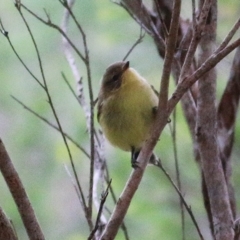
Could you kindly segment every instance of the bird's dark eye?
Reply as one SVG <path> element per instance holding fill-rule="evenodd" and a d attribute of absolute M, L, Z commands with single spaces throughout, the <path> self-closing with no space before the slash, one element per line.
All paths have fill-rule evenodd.
<path fill-rule="evenodd" d="M 112 81 L 117 81 L 119 78 L 119 74 L 115 74 L 114 76 L 113 74 Z"/>

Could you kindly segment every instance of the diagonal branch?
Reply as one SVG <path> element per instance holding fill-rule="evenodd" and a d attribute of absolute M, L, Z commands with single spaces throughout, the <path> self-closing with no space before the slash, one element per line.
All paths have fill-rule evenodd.
<path fill-rule="evenodd" d="M 220 159 L 221 159 L 225 176 L 229 194 L 233 217 L 236 218 L 236 202 L 234 194 L 233 187 L 231 183 L 231 178 L 232 170 L 230 158 L 234 141 L 234 131 L 239 103 L 240 95 L 240 47 L 238 47 L 237 51 L 236 51 L 232 65 L 231 71 L 229 79 L 218 108 L 218 141 L 220 149 L 219 148 L 220 154 Z"/>
<path fill-rule="evenodd" d="M 0 169 L 12 195 L 17 206 L 21 217 L 29 237 L 32 240 L 43 240 L 45 239 L 39 224 L 36 217 L 33 209 L 23 185 L 15 168 L 14 167 L 12 162 L 5 148 L 3 143 L 0 138 Z"/>
<path fill-rule="evenodd" d="M 160 134 L 166 124 L 168 119 L 167 110 L 168 86 L 169 82 L 169 78 L 171 70 L 171 66 L 175 49 L 176 43 L 176 36 L 178 31 L 178 27 L 181 4 L 181 0 L 175 0 L 174 5 L 171 25 L 169 32 L 169 38 L 167 42 L 167 49 L 165 61 L 170 65 L 164 65 L 164 79 L 162 76 L 162 81 L 159 98 L 162 102 L 158 109 L 157 118 L 151 132 L 151 138 L 147 141 L 139 155 L 137 160 L 139 164 L 139 168 L 135 169 L 131 174 L 127 183 L 121 195 L 106 227 L 100 240 L 114 239 L 122 223 L 123 219 L 126 214 L 129 207 L 132 199 L 140 183 L 142 178 L 149 159 L 152 153 L 152 151 L 158 140 Z"/>

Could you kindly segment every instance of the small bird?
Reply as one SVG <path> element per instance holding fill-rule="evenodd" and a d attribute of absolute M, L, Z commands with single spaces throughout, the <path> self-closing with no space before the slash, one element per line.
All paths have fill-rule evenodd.
<path fill-rule="evenodd" d="M 158 98 L 151 86 L 138 72 L 129 66 L 129 61 L 125 62 L 117 62 L 109 66 L 106 70 L 103 76 L 101 86 L 98 97 L 97 117 L 105 136 L 111 144 L 125 151 L 131 151 L 131 163 L 133 168 L 138 167 L 136 160 L 143 145 L 148 136 L 156 115 L 156 111 L 158 104 Z"/>

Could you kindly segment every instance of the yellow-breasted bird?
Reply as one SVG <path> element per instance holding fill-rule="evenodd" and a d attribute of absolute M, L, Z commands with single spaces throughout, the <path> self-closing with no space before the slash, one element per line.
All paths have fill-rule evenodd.
<path fill-rule="evenodd" d="M 131 161 L 133 169 L 138 166 L 136 160 L 141 149 L 146 139 L 148 138 L 150 129 L 154 121 L 158 104 L 158 98 L 151 86 L 137 71 L 129 67 L 129 61 L 125 62 L 117 62 L 109 66 L 104 73 L 98 97 L 98 111 L 97 116 L 103 132 L 106 137 L 111 144 L 125 151 L 131 151 Z"/>

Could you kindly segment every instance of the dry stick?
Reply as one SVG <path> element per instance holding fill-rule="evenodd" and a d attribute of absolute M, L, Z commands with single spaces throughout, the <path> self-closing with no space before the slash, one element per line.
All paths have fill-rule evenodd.
<path fill-rule="evenodd" d="M 233 26 L 231 30 L 230 30 L 228 34 L 220 45 L 216 51 L 216 53 L 217 53 L 224 49 L 231 40 L 235 34 L 238 29 L 239 29 L 240 25 L 240 17 Z"/>
<path fill-rule="evenodd" d="M 195 226 L 199 235 L 202 240 L 204 239 L 199 227 L 192 211 L 190 206 L 188 206 L 188 205 L 182 194 L 180 190 L 177 186 L 172 179 L 169 174 L 163 166 L 161 162 L 160 161 L 159 159 L 155 164 L 155 166 L 159 167 L 163 172 L 170 182 L 178 194 L 180 198 L 182 203 L 185 207 Z"/>
<path fill-rule="evenodd" d="M 168 124 L 170 129 L 172 141 L 173 143 L 173 151 L 175 164 L 176 176 L 177 182 L 177 186 L 180 192 L 182 191 L 181 181 L 180 177 L 179 162 L 177 148 L 176 131 L 176 109 L 174 109 L 173 114 L 173 119 L 172 121 L 173 125 L 172 127 L 170 122 L 170 124 Z M 182 234 L 182 239 L 184 240 L 185 238 L 185 216 L 183 207 L 183 203 L 181 197 L 180 198 L 180 202 L 179 200 L 181 212 Z"/>
<path fill-rule="evenodd" d="M 80 193 L 82 192 L 82 188 L 80 183 L 78 177 L 75 166 L 70 149 L 65 136 L 57 114 L 54 106 L 52 100 L 48 87 L 43 68 L 42 61 L 40 55 L 39 50 L 34 37 L 28 23 L 25 18 L 21 10 L 22 5 L 23 6 L 20 2 L 19 4 L 16 3 L 15 5 L 20 14 L 26 26 L 29 33 L 35 49 L 37 56 L 39 66 L 42 78 L 43 78 L 43 83 L 45 92 L 47 96 L 49 105 L 50 105 L 52 112 L 56 121 L 64 143 L 66 148 L 73 171 Z M 84 206 L 84 212 L 87 213 L 87 207 L 84 196 L 82 194 L 82 202 Z M 89 225 L 90 227 L 92 223 L 91 221 L 91 218 L 87 218 Z"/>
<path fill-rule="evenodd" d="M 139 36 L 135 43 L 134 43 L 127 53 L 124 57 L 122 61 L 125 61 L 130 54 L 138 44 L 140 44 L 145 36 L 145 32 L 143 32 L 143 28 L 141 27 Z"/>
<path fill-rule="evenodd" d="M 82 197 L 83 193 L 80 193 L 80 192 L 76 183 L 76 181 L 69 170 L 67 165 L 65 163 L 64 165 L 66 172 L 70 179 L 73 185 L 74 189 L 75 190 L 79 200 L 81 204 L 82 209 L 84 210 L 84 206 L 82 201 Z"/>
<path fill-rule="evenodd" d="M 8 41 L 10 46 L 14 53 L 17 57 L 18 59 L 22 64 L 27 71 L 36 81 L 44 90 L 45 88 L 44 86 L 38 79 L 27 66 L 20 56 L 19 55 L 15 49 L 15 48 L 12 43 L 9 37 L 8 33 L 5 29 L 2 23 L 1 18 L 0 20 L 0 24 L 2 29 L 1 30 L 2 34 L 6 37 Z"/>
<path fill-rule="evenodd" d="M 19 60 L 23 65 L 25 68 L 30 74 L 45 91 L 45 87 L 31 71 L 24 62 L 18 54 L 13 45 L 8 35 L 8 32 L 6 31 L 5 30 L 1 22 L 2 31 L 1 29 L 1 31 L 4 35 L 5 36 L 6 36 L 9 43 L 13 51 Z M 29 108 L 20 101 L 14 97 L 13 97 L 16 101 L 20 103 L 26 109 L 42 120 L 55 129 L 60 132 L 60 129 L 38 114 Z M 72 142 L 89 157 L 89 155 L 77 142 L 73 140 L 70 136 L 63 132 L 63 133 L 66 137 L 68 139 Z M 81 188 L 80 191 L 81 192 L 82 192 Z"/>
<path fill-rule="evenodd" d="M 173 57 L 174 52 L 176 43 L 176 36 L 178 31 L 178 27 L 180 10 L 181 2 L 177 0 L 174 4 L 174 8 L 172 18 L 172 20 L 169 33 L 169 37 L 167 47 L 167 51 L 165 60 L 170 66 L 168 66 L 165 62 L 164 67 L 165 67 L 163 76 L 162 81 L 160 93 L 160 99 L 163 103 L 158 109 L 157 118 L 154 127 L 151 131 L 151 138 L 147 141 L 142 150 L 137 160 L 139 163 L 139 168 L 135 169 L 131 174 L 127 183 L 120 197 L 108 223 L 102 235 L 101 239 L 104 240 L 114 239 L 126 213 L 133 197 L 139 185 L 151 154 L 154 147 L 158 141 L 159 135 L 163 129 L 167 122 L 168 118 L 166 109 L 167 107 L 168 87 L 169 79 Z"/>
<path fill-rule="evenodd" d="M 162 37 L 161 37 L 152 20 L 151 15 L 151 14 L 142 2 L 143 1 L 135 0 L 121 0 L 120 4 L 119 2 L 118 4 L 126 10 L 140 26 L 144 28 L 147 33 L 152 36 L 158 46 L 159 51 L 160 51 L 162 56 L 164 55 L 165 49 L 165 42 Z"/>
<path fill-rule="evenodd" d="M 59 128 L 48 120 L 36 112 L 26 105 L 21 101 L 17 98 L 11 95 L 12 98 L 21 105 L 25 109 L 44 122 L 51 127 L 59 132 L 60 132 Z M 84 153 L 86 157 L 90 159 L 90 157 L 89 153 L 70 136 L 67 133 L 63 132 L 63 133 L 67 139 L 71 142 L 79 149 Z"/>
<path fill-rule="evenodd" d="M 108 195 L 110 186 L 111 186 L 112 179 L 109 180 L 111 181 L 109 181 L 106 189 L 105 192 L 103 192 L 101 196 L 101 200 L 98 212 L 97 217 L 94 228 L 93 229 L 88 238 L 88 240 L 94 239 L 93 238 L 94 236 L 100 226 L 99 227 L 101 215 L 103 210 L 104 205 Z"/>
<path fill-rule="evenodd" d="M 88 205 L 88 212 L 89 218 L 92 218 L 92 214 L 93 196 L 94 175 L 94 170 L 95 154 L 96 150 L 95 149 L 94 128 L 94 101 L 92 85 L 91 74 L 90 64 L 89 51 L 86 38 L 86 35 L 81 26 L 77 20 L 69 5 L 67 0 L 59 0 L 63 5 L 69 12 L 70 15 L 74 21 L 78 29 L 82 36 L 84 48 L 84 62 L 86 67 L 87 73 L 87 78 L 89 94 L 90 102 L 90 137 L 91 153 L 90 174 L 90 182 L 89 186 Z"/>
<path fill-rule="evenodd" d="M 193 32 L 192 39 L 182 67 L 179 78 L 179 82 L 180 82 L 184 79 L 188 72 L 192 64 L 193 60 L 197 47 L 198 44 L 201 38 L 201 35 L 203 31 L 211 5 L 211 0 L 208 1 L 206 0 L 203 5 L 202 10 L 200 14 L 200 19 L 198 23 L 199 24 L 196 24 L 195 13 L 193 13 L 193 20 L 192 18 L 193 24 L 193 28 L 194 26 Z M 195 6 L 194 1 L 193 4 L 193 12 L 195 8 Z"/>
<path fill-rule="evenodd" d="M 40 17 L 24 5 L 25 4 L 20 3 L 20 6 L 26 10 L 28 12 L 34 17 L 40 21 L 41 22 L 48 26 L 53 28 L 59 32 L 60 32 L 61 35 L 66 38 L 66 39 L 79 57 L 80 57 L 82 61 L 86 61 L 83 55 L 74 44 L 61 28 L 57 25 L 53 23 L 52 22 L 49 15 L 45 12 L 47 16 L 47 20 L 45 20 Z"/>
<path fill-rule="evenodd" d="M 67 40 L 71 46 L 77 54 L 81 59 L 84 62 L 89 66 L 89 58 L 88 54 L 85 56 L 83 56 L 83 55 L 72 42 L 70 39 L 60 27 L 55 24 L 52 23 L 49 15 L 46 13 L 48 20 L 46 21 L 38 16 L 24 5 L 21 2 L 20 5 L 22 7 L 33 16 L 40 21 L 45 24 L 55 29 L 61 33 Z M 87 219 L 90 230 L 91 230 L 93 226 L 91 217 L 92 213 L 92 204 L 90 204 L 90 209 L 85 203 L 85 199 L 83 199 L 83 202 L 85 206 L 85 208 L 84 210 L 86 219 Z M 90 126 L 91 129 L 93 125 L 93 116 L 91 113 L 93 113 L 93 106 L 91 106 L 90 120 L 91 121 Z M 91 159 L 94 159 L 93 155 L 94 153 L 93 147 L 92 146 L 95 144 L 91 144 L 91 155 Z M 90 191 L 88 204 L 92 202 L 92 191 Z M 87 71 L 88 78 L 89 80 L 90 73 L 90 69 L 88 66 Z M 77 175 L 77 174 L 74 168 L 73 170 L 75 178 Z M 76 177 L 77 185 L 80 186 L 80 182 L 79 181 Z M 93 170 L 93 163 L 91 163 L 91 173 Z M 93 180 L 92 179 L 90 185 L 90 189 L 92 188 L 92 184 L 91 184 Z M 71 160 L 71 165 L 74 166 L 73 160 L 72 162 Z M 94 141 L 91 136 L 91 143 L 93 141 Z M 64 139 L 65 144 L 65 146 L 67 142 Z M 86 48 L 85 51 L 87 52 Z M 92 136 L 93 134 L 90 135 Z"/>
<path fill-rule="evenodd" d="M 13 240 L 18 240 L 18 238 L 10 221 L 7 217 L 3 211 L 1 207 L 0 208 L 0 239 Z M 1 158 L 0 161 L 1 163 Z"/>
<path fill-rule="evenodd" d="M 20 178 L 12 163 L 12 162 L 7 152 L 1 139 L 0 140 L 0 168 L 4 178 L 10 190 L 16 204 L 18 208 L 19 213 L 21 217 L 25 227 L 28 235 L 31 240 L 43 240 L 45 239 L 32 207 L 25 190 Z"/>
<path fill-rule="evenodd" d="M 79 70 L 76 65 L 76 62 L 74 56 L 71 51 L 71 46 L 67 39 L 63 36 L 62 35 L 62 40 L 64 53 L 72 72 L 75 80 L 76 81 L 78 97 L 78 101 L 83 109 L 85 114 L 87 124 L 88 126 L 89 125 L 89 113 L 88 105 L 86 103 L 85 96 L 83 90 L 83 85 L 82 78 L 80 75 Z M 64 33 L 67 34 L 68 24 L 70 15 L 68 10 L 66 9 L 65 9 L 63 17 L 62 24 L 61 25 Z M 75 2 L 75 0 L 70 1 L 72 2 L 69 1 L 69 7 L 71 8 Z M 88 127 L 89 130 L 89 126 Z"/>
<path fill-rule="evenodd" d="M 100 136 L 95 132 L 94 132 L 96 140 L 96 151 L 98 155 L 97 159 L 102 159 L 102 161 L 98 160 L 95 165 L 94 179 L 93 194 L 93 201 L 97 209 L 100 207 L 98 206 L 100 206 L 97 192 L 98 192 L 97 190 L 99 179 L 103 179 L 104 172 L 104 168 L 107 173 L 108 171 L 105 158 L 100 156 L 104 154 L 99 153 L 102 151 L 97 147 L 99 146 L 103 143 L 101 141 L 99 138 Z M 79 103 L 81 106 L 81 102 L 79 98 L 75 93 L 73 89 L 67 79 L 65 75 L 62 72 L 62 75 L 71 92 L 75 98 Z M 102 224 L 106 223 L 107 222 L 106 218 L 102 213 L 101 218 Z M 100 165 L 97 163 L 101 162 L 101 166 L 97 166 Z M 108 178 L 107 182 L 111 181 Z M 89 158 L 90 160 L 90 157 Z"/>

